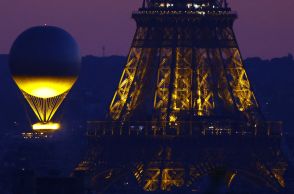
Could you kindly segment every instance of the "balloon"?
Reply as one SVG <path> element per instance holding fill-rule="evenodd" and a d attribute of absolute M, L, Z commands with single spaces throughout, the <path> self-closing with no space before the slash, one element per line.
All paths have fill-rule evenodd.
<path fill-rule="evenodd" d="M 77 80 L 81 62 L 81 58 L 78 45 L 72 36 L 64 30 L 57 27 L 49 26 L 38 26 L 28 29 L 19 35 L 11 47 L 9 59 L 10 71 L 15 82 L 21 91 L 41 123 L 49 125 L 48 124 L 66 96 L 69 91 Z M 38 128 L 44 128 L 45 125 L 40 127 Z"/>

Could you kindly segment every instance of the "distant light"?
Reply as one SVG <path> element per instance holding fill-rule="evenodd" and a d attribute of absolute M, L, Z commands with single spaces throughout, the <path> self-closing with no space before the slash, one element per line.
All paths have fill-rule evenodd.
<path fill-rule="evenodd" d="M 194 8 L 198 9 L 198 8 L 202 7 L 200 5 L 196 4 L 194 4 Z"/>
<path fill-rule="evenodd" d="M 167 3 L 166 6 L 167 8 L 172 7 L 173 7 L 173 4 Z"/>

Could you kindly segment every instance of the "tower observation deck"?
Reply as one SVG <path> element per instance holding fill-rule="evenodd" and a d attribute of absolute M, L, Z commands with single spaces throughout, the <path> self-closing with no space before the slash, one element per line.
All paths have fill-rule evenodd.
<path fill-rule="evenodd" d="M 152 10 L 178 10 L 176 11 L 183 10 L 213 10 L 211 9 L 222 11 L 230 11 L 230 8 L 229 8 L 226 0 L 175 0 L 144 0 L 143 3 L 142 8 L 139 10 L 147 10 L 145 9 Z"/>

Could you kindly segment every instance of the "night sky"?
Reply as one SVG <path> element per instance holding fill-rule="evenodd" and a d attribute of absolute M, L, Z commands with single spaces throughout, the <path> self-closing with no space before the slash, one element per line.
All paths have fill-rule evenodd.
<path fill-rule="evenodd" d="M 8 53 L 12 43 L 19 33 L 31 26 L 47 24 L 61 27 L 70 32 L 76 38 L 80 45 L 83 55 L 90 54 L 97 55 L 101 55 L 102 51 L 102 45 L 106 45 L 106 54 L 109 55 L 115 54 L 120 55 L 126 55 L 128 51 L 135 28 L 135 24 L 131 17 L 131 12 L 141 6 L 142 0 L 1 0 L 0 5 L 0 53 Z M 258 56 L 265 58 L 271 58 L 286 55 L 289 53 L 294 53 L 294 0 L 229 0 L 231 7 L 239 13 L 239 18 L 235 25 L 235 30 L 242 53 L 245 57 Z"/>

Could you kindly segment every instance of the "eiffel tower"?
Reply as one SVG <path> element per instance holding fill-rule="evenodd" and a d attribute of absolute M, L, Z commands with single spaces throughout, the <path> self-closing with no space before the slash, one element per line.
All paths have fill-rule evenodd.
<path fill-rule="evenodd" d="M 136 21 L 137 27 L 129 54 L 119 84 L 109 108 L 109 114 L 106 121 L 89 122 L 88 134 L 91 145 L 86 160 L 80 163 L 75 172 L 85 172 L 90 178 L 89 187 L 100 193 L 142 193 L 146 192 L 195 193 L 261 193 L 282 192 L 286 186 L 284 175 L 288 167 L 280 149 L 282 132 L 280 123 L 266 121 L 262 114 L 247 76 L 233 29 L 233 24 L 237 17 L 225 0 L 144 0 L 141 9 L 132 13 L 132 18 Z"/>

